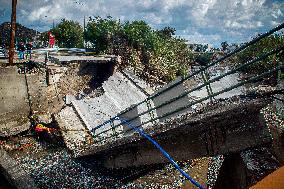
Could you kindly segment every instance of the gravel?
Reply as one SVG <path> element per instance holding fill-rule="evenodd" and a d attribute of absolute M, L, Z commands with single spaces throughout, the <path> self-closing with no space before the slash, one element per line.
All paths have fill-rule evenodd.
<path fill-rule="evenodd" d="M 74 159 L 65 149 L 58 148 L 56 149 L 48 149 L 49 152 L 39 157 L 35 156 L 35 154 L 26 154 L 26 156 L 18 157 L 17 161 L 19 161 L 24 169 L 28 171 L 30 175 L 34 180 L 38 188 L 78 188 L 112 188 L 119 184 L 119 182 L 108 176 L 104 175 L 98 166 L 96 171 L 97 162 L 93 161 L 88 163 L 78 160 Z"/>
<path fill-rule="evenodd" d="M 142 188 L 165 189 L 169 188 L 173 189 L 178 188 L 188 188 L 186 187 L 181 187 L 187 182 L 183 176 L 170 164 L 146 166 L 131 169 L 111 170 L 104 169 L 95 157 L 87 157 L 75 159 L 66 148 L 52 145 L 44 142 L 40 142 L 31 137 L 19 137 L 17 142 L 24 144 L 27 143 L 33 144 L 21 151 L 17 150 L 9 152 L 29 175 L 34 181 L 38 188 L 42 189 L 71 188 L 86 188 L 91 189 L 108 188 L 131 189 Z M 205 185 L 206 183 L 206 175 L 208 160 L 208 158 L 200 158 L 202 159 L 179 162 L 178 163 L 184 171 L 188 173 L 195 179 Z"/>

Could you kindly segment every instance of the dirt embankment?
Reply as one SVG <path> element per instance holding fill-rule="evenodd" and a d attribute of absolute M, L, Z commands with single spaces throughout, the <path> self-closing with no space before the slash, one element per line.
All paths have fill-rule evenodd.
<path fill-rule="evenodd" d="M 31 103 L 33 112 L 35 114 L 43 115 L 57 113 L 61 110 L 64 104 L 64 97 L 67 95 L 75 95 L 75 96 L 79 93 L 84 92 L 84 93 L 92 91 L 92 82 L 96 74 L 95 70 L 90 69 L 89 67 L 84 69 L 80 68 L 80 64 L 72 64 L 65 67 L 66 71 L 63 72 L 60 78 L 57 82 L 53 82 L 57 76 L 51 74 L 47 77 L 44 72 L 40 73 L 36 73 L 31 75 L 28 75 L 28 79 L 29 93 L 32 99 Z M 87 68 L 88 72 L 85 71 Z M 48 81 L 50 83 L 48 86 Z"/>
<path fill-rule="evenodd" d="M 75 95 L 79 92 L 84 90 L 90 88 L 90 82 L 93 76 L 90 74 L 86 74 L 82 73 L 82 70 L 80 70 L 80 66 L 77 64 L 73 64 L 75 65 L 70 65 L 65 73 L 61 76 L 60 81 L 57 85 L 58 85 L 58 91 L 62 97 L 68 94 L 71 95 Z"/>

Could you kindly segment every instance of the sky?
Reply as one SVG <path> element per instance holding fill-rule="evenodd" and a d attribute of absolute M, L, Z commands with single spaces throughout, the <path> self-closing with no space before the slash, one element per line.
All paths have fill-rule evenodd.
<path fill-rule="evenodd" d="M 111 16 L 122 21 L 144 20 L 155 29 L 160 29 L 167 26 L 172 27 L 176 29 L 176 35 L 189 41 L 187 43 L 204 43 L 213 44 L 215 47 L 220 46 L 221 42 L 226 41 L 230 43 L 240 43 L 248 41 L 259 33 L 263 33 L 284 22 L 284 0 L 18 0 L 17 9 L 17 22 L 25 26 L 41 31 L 48 31 L 52 26 L 54 22 L 59 23 L 62 18 L 75 20 L 83 24 L 84 16 L 87 18 L 90 16 L 98 16 L 102 17 Z M 11 9 L 11 0 L 0 0 L 0 23 L 10 21 Z"/>

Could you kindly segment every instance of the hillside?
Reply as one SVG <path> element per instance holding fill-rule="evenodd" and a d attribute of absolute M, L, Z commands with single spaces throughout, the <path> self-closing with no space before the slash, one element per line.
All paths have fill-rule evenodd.
<path fill-rule="evenodd" d="M 26 27 L 22 25 L 17 23 L 16 26 L 16 39 L 18 42 L 21 41 L 32 40 L 32 38 L 36 36 L 37 31 Z M 7 46 L 9 45 L 10 33 L 10 22 L 5 22 L 0 25 L 0 42 L 1 46 L 3 45 Z"/>

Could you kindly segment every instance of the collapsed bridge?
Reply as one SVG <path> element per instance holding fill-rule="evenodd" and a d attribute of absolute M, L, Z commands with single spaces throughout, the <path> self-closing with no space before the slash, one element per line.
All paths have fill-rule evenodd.
<path fill-rule="evenodd" d="M 270 146 L 272 139 L 272 134 L 261 113 L 262 108 L 272 102 L 276 94 L 283 100 L 283 84 L 276 87 L 264 87 L 258 86 L 258 80 L 283 70 L 283 63 L 268 70 L 259 75 L 249 77 L 245 79 L 240 79 L 240 70 L 251 65 L 256 65 L 262 60 L 272 55 L 283 53 L 283 45 L 272 50 L 243 64 L 238 65 L 232 68 L 223 67 L 220 63 L 232 56 L 284 27 L 284 24 L 262 35 L 221 58 L 191 73 L 187 77 L 182 77 L 155 92 L 148 88 L 146 84 L 127 71 L 116 72 L 102 84 L 103 94 L 92 98 L 82 95 L 78 99 L 68 94 L 65 99 L 67 105 L 56 115 L 56 120 L 59 124 L 66 146 L 73 152 L 76 157 L 90 155 L 102 161 L 107 168 L 121 168 L 161 163 L 168 161 L 147 139 L 137 133 L 137 129 L 141 129 L 145 133 L 160 144 L 174 159 L 179 161 L 208 156 L 223 154 L 227 156 L 237 155 L 244 150 L 261 146 Z M 1 95 L 6 96 L 5 91 L 13 90 L 15 95 L 3 102 L 7 108 L 11 107 L 6 102 L 19 98 L 27 105 L 22 112 L 28 112 L 28 101 L 27 94 L 17 92 L 25 88 L 13 88 L 2 85 Z M 208 70 L 212 68 L 216 70 L 220 68 L 218 76 L 207 78 Z M 23 75 L 16 78 L 23 87 L 24 76 Z M 53 60 L 60 62 L 60 58 L 67 62 L 66 57 L 58 57 Z M 249 85 L 256 86 L 254 90 L 249 89 Z M 14 111 L 20 111 L 15 104 Z M 5 124 L 7 120 L 2 120 L 1 124 Z"/>
<path fill-rule="evenodd" d="M 283 45 L 245 63 L 238 65 L 231 69 L 223 69 L 218 76 L 208 79 L 204 76 L 207 70 L 213 68 L 221 62 L 277 31 L 282 29 L 284 24 L 260 36 L 221 58 L 184 77 L 180 78 L 155 92 L 147 91 L 147 87 L 130 74 L 124 71 L 116 73 L 103 83 L 105 93 L 101 96 L 91 99 L 70 99 L 70 106 L 62 110 L 58 117 L 59 122 L 63 129 L 70 130 L 63 133 L 66 143 L 76 156 L 93 155 L 102 160 L 107 168 L 119 168 L 167 162 L 167 160 L 148 140 L 137 133 L 135 128 L 143 129 L 145 133 L 157 141 L 176 160 L 184 160 L 207 156 L 214 156 L 220 154 L 236 154 L 243 150 L 272 143 L 272 136 L 261 113 L 261 109 L 272 102 L 272 97 L 278 93 L 283 93 L 283 87 L 274 88 L 268 87 L 262 91 L 262 87 L 255 87 L 259 90 L 250 91 L 246 90 L 248 85 L 283 69 L 283 63 L 278 66 L 266 71 L 261 74 L 243 80 L 239 79 L 239 71 L 247 66 L 256 65 L 260 61 L 274 54 L 283 53 Z M 187 86 L 186 81 L 196 78 L 199 74 L 202 82 L 192 86 Z M 72 125 L 75 118 L 76 124 Z M 77 129 L 81 131 L 73 131 Z"/>

